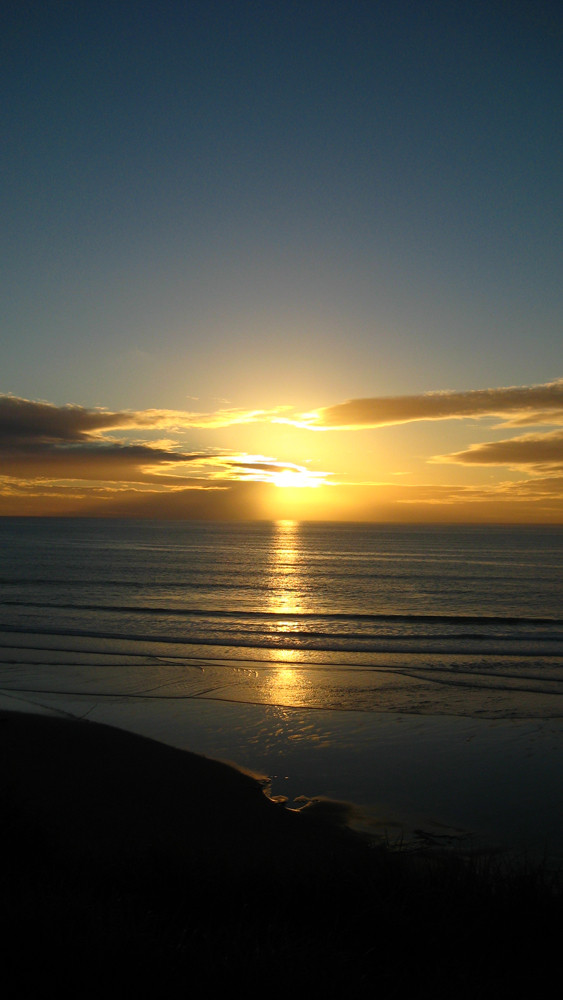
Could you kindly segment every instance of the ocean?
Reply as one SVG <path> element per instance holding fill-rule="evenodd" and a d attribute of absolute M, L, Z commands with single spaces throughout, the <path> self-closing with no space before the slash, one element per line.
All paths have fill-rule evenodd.
<path fill-rule="evenodd" d="M 486 813 L 502 786 L 516 810 L 522 785 L 537 789 L 531 811 L 549 825 L 551 843 L 563 827 L 561 807 L 563 686 L 563 529 L 550 527 L 411 526 L 290 522 L 230 523 L 0 518 L 0 687 L 3 707 L 64 712 L 124 726 L 265 773 L 275 794 L 341 797 L 385 814 L 384 825 L 428 818 L 431 787 L 433 825 L 477 833 L 500 825 Z"/>

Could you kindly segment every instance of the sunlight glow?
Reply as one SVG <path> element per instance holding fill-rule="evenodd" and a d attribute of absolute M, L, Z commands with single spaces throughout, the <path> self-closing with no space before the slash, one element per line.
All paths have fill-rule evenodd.
<path fill-rule="evenodd" d="M 310 703 L 314 692 L 311 676 L 306 672 L 290 666 L 282 667 L 273 670 L 269 678 L 268 695 L 272 702 L 280 705 L 296 707 Z"/>
<path fill-rule="evenodd" d="M 323 481 L 323 473 L 311 473 L 304 469 L 300 468 L 292 469 L 285 468 L 279 472 L 275 472 L 271 474 L 271 480 L 275 486 L 282 488 L 294 487 L 301 488 L 307 487 L 315 488 L 321 485 Z"/>
<path fill-rule="evenodd" d="M 290 462 L 280 461 L 262 454 L 246 454 L 213 459 L 223 468 L 218 475 L 225 478 L 225 469 L 230 480 L 268 484 L 284 488 L 316 488 L 328 484 L 327 476 L 332 474 L 322 471 L 311 471 L 305 466 Z"/>

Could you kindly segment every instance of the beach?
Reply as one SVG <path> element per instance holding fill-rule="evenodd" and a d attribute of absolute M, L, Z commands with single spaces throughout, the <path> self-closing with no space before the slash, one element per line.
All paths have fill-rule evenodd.
<path fill-rule="evenodd" d="M 171 644 L 4 631 L 0 636 L 0 707 L 11 711 L 38 712 L 108 724 L 189 751 L 231 763 L 264 777 L 271 795 L 293 804 L 320 797 L 350 803 L 352 825 L 384 841 L 413 842 L 421 835 L 441 842 L 508 851 L 563 866 L 563 728 L 558 681 L 543 681 L 543 690 L 523 691 L 520 678 L 512 690 L 505 677 L 485 688 L 481 678 L 474 688 L 464 685 L 439 683 L 401 661 L 396 668 L 356 670 L 351 664 L 320 666 L 305 659 L 265 661 L 251 658 L 251 651 L 238 650 L 236 661 L 225 656 L 226 650 L 207 647 L 205 659 L 193 655 L 192 649 Z"/>
<path fill-rule="evenodd" d="M 198 976 L 227 989 L 237 977 L 261 989 L 273 976 L 289 978 L 307 989 L 377 989 L 380 995 L 487 996 L 527 981 L 534 990 L 558 952 L 562 903 L 555 888 L 563 860 L 562 746 L 563 628 L 559 610 L 562 532 L 545 530 L 412 530 L 366 526 L 277 524 L 221 525 L 2 519 L 4 578 L 0 608 L 0 694 L 4 822 L 4 915 L 6 952 L 20 971 L 33 945 L 39 983 L 47 975 L 81 982 L 118 967 L 123 989 L 182 996 Z"/>

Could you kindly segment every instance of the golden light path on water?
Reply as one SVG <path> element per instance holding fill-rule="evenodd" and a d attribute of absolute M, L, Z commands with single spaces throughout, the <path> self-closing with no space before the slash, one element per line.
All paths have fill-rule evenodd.
<path fill-rule="evenodd" d="M 299 559 L 299 522 L 288 520 L 276 521 L 268 576 L 268 605 L 270 613 L 281 616 L 275 624 L 278 633 L 290 635 L 299 632 L 299 625 L 296 620 L 285 616 L 304 612 L 310 609 L 303 605 L 304 589 L 300 576 Z M 289 649 L 277 649 L 275 655 L 278 666 L 270 675 L 267 695 L 275 702 L 290 706 L 302 705 L 305 688 L 311 688 L 311 675 L 300 670 L 298 665 L 302 660 L 302 654 L 299 650 Z"/>
<path fill-rule="evenodd" d="M 561 810 L 561 720 L 557 701 L 559 679 L 515 674 L 512 660 L 490 677 L 475 682 L 473 655 L 457 655 L 454 669 L 429 655 L 417 659 L 410 651 L 359 652 L 283 648 L 303 632 L 303 614 L 317 615 L 322 598 L 303 524 L 297 520 L 276 521 L 266 543 L 264 588 L 256 598 L 256 607 L 269 613 L 252 623 L 275 647 L 215 647 L 127 638 L 119 641 L 76 635 L 5 632 L 0 638 L 0 708 L 68 714 L 124 728 L 191 751 L 224 760 L 269 777 L 272 793 L 292 801 L 321 797 L 358 804 L 361 821 L 376 831 L 397 831 L 408 839 L 417 828 L 458 836 L 464 831 L 494 844 L 519 844 L 563 857 Z"/>
<path fill-rule="evenodd" d="M 395 693 L 397 686 L 407 689 L 420 684 L 419 680 L 412 681 L 392 672 L 371 670 L 368 675 L 351 671 L 353 664 L 361 670 L 366 667 L 365 657 L 347 654 L 347 668 L 342 668 L 342 653 L 289 648 L 276 644 L 275 648 L 261 650 L 262 665 L 246 682 L 239 676 L 236 693 L 232 687 L 228 695 L 235 700 L 274 705 L 286 708 L 366 708 L 366 691 L 368 706 L 373 707 L 374 691 L 391 687 Z M 271 627 L 280 643 L 286 635 L 288 641 L 302 633 L 303 626 L 297 616 L 317 611 L 311 600 L 307 574 L 303 572 L 302 524 L 298 521 L 285 519 L 275 522 L 266 575 L 268 612 L 273 616 Z M 369 661 L 371 667 L 375 658 L 370 654 Z M 376 703 L 382 703 L 380 693 Z"/>

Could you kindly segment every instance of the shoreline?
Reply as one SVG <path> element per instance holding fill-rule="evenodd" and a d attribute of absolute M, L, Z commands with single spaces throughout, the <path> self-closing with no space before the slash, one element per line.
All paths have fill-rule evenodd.
<path fill-rule="evenodd" d="M 269 777 L 273 798 L 285 797 L 289 803 L 321 798 L 350 803 L 354 827 L 386 841 L 412 842 L 422 838 L 518 851 L 563 866 L 563 801 L 561 796 L 563 719 L 539 714 L 529 692 L 501 693 L 433 683 L 432 679 L 381 672 L 286 663 L 259 667 L 251 660 L 168 663 L 166 647 L 154 649 L 129 641 L 122 645 L 54 640 L 21 635 L 0 647 L 0 709 L 66 715 L 114 726 Z M 547 709 L 561 699 L 552 694 L 544 696 Z"/>
<path fill-rule="evenodd" d="M 393 842 L 417 840 L 419 830 L 427 838 L 509 850 L 540 859 L 549 856 L 552 864 L 563 867 L 563 803 L 560 792 L 562 725 L 560 721 L 489 720 L 440 716 L 422 716 L 387 713 L 333 712 L 259 705 L 200 698 L 149 702 L 119 697 L 99 703 L 94 696 L 44 696 L 34 709 L 38 713 L 66 713 L 154 739 L 171 746 L 230 763 L 248 772 L 269 777 L 273 797 L 296 800 L 324 798 L 353 804 L 353 825 L 379 839 Z M 14 697 L 2 697 L 0 703 L 12 712 L 17 703 Z M 27 713 L 33 706 L 22 701 L 20 705 Z"/>

